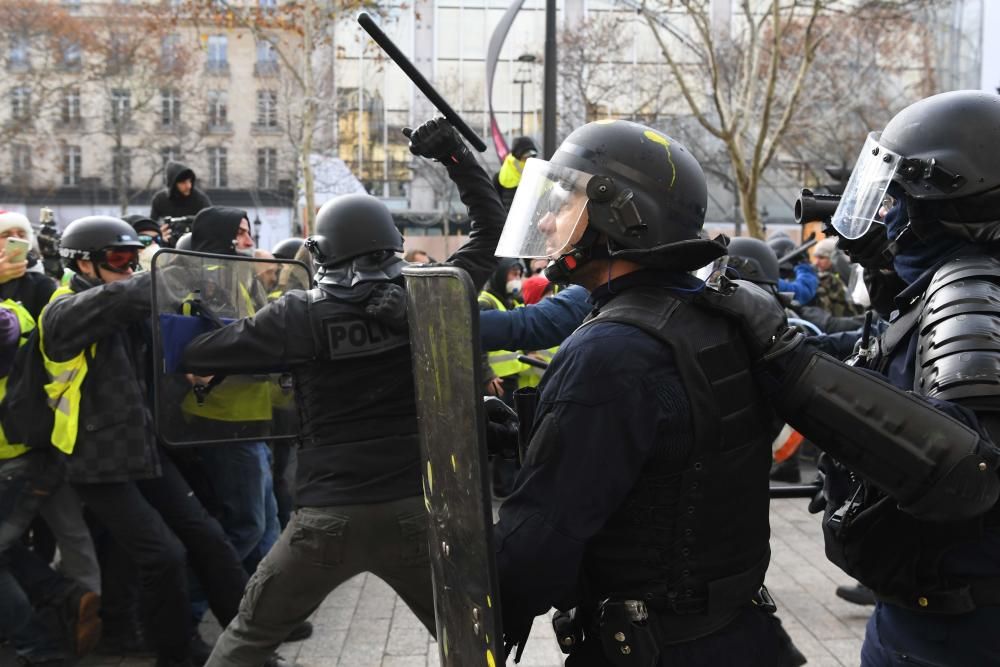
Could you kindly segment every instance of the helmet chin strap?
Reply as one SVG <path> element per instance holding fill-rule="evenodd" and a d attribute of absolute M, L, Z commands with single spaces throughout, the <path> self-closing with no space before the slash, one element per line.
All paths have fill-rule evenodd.
<path fill-rule="evenodd" d="M 545 277 L 551 282 L 557 284 L 569 284 L 574 273 L 582 266 L 598 256 L 594 252 L 600 233 L 588 226 L 579 242 L 573 245 L 572 249 L 555 260 L 544 269 Z"/>

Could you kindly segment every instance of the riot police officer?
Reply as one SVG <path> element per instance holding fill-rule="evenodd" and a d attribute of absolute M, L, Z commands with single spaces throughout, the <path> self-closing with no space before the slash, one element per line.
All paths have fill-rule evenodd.
<path fill-rule="evenodd" d="M 292 291 L 258 311 L 256 315 L 196 339 L 185 351 L 184 364 L 192 372 L 291 370 L 301 424 L 296 500 L 299 509 L 248 585 L 241 614 L 224 632 L 208 664 L 214 666 L 258 666 L 296 624 L 306 619 L 334 587 L 361 572 L 370 571 L 390 583 L 433 635 L 435 631 L 432 584 L 427 548 L 427 521 L 421 486 L 417 420 L 402 274 L 403 240 L 386 205 L 370 195 L 350 194 L 328 201 L 318 213 L 315 234 L 306 241 L 318 267 L 315 290 Z M 484 283 L 496 264 L 494 253 L 505 211 L 487 176 L 453 128 L 443 120 L 434 120 L 409 133 L 412 152 L 444 163 L 473 219 L 470 239 L 449 261 L 467 270 L 478 287 Z"/>
<path fill-rule="evenodd" d="M 959 90 L 926 98 L 900 111 L 881 132 L 869 135 L 832 222 L 848 252 L 885 286 L 902 281 L 889 326 L 877 341 L 866 341 L 857 362 L 865 371 L 842 365 L 804 346 L 768 367 L 779 380 L 778 403 L 782 417 L 836 460 L 826 460 L 826 509 L 823 523 L 827 554 L 839 566 L 873 591 L 878 602 L 868 626 L 860 660 L 865 667 L 896 665 L 1000 665 L 1000 537 L 998 424 L 1000 345 L 995 334 L 1000 317 L 997 295 L 1000 267 L 993 244 L 1000 236 L 1000 95 Z M 882 221 L 878 209 L 892 206 Z"/>
<path fill-rule="evenodd" d="M 701 238 L 707 198 L 704 173 L 684 146 L 657 130 L 627 121 L 601 121 L 574 130 L 549 161 L 529 159 L 498 249 L 499 256 L 551 259 L 545 274 L 552 280 L 587 287 L 596 312 L 562 344 L 540 385 L 540 399 L 527 456 L 512 494 L 502 506 L 495 532 L 504 628 L 508 643 L 523 643 L 532 618 L 551 608 L 575 609 L 584 636 L 566 665 L 618 665 L 625 655 L 637 665 L 721 665 L 740 655 L 743 665 L 775 666 L 779 653 L 777 623 L 762 585 L 769 560 L 768 483 L 773 416 L 750 373 L 751 361 L 784 325 L 784 314 L 774 297 L 751 284 L 728 284 L 725 292 L 714 291 L 688 273 L 727 253 L 723 243 Z"/>

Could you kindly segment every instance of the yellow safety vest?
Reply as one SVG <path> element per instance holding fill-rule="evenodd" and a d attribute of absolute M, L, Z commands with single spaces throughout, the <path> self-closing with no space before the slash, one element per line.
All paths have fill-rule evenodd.
<path fill-rule="evenodd" d="M 204 402 L 199 404 L 193 391 L 189 391 L 182 401 L 181 408 L 185 414 L 215 421 L 234 422 L 268 421 L 272 420 L 272 390 L 269 381 L 253 377 L 238 376 L 228 376 L 204 397 Z M 245 303 L 249 317 L 257 313 L 252 297 L 245 285 L 239 284 L 240 291 Z M 191 303 L 187 298 L 182 305 L 182 314 L 191 315 Z M 218 266 L 209 266 L 206 270 L 217 270 Z"/>
<path fill-rule="evenodd" d="M 43 319 L 40 315 L 38 322 L 40 350 L 42 354 L 45 367 L 51 382 L 44 387 L 49 398 L 49 405 L 54 411 L 54 422 L 52 442 L 58 449 L 68 455 L 72 454 L 77 440 L 82 386 L 88 370 L 86 349 L 67 361 L 57 362 L 49 358 L 45 353 Z M 49 304 L 74 292 L 68 287 L 63 286 L 57 289 L 50 299 Z M 97 343 L 90 345 L 90 357 L 96 357 Z"/>
<path fill-rule="evenodd" d="M 0 307 L 12 311 L 18 319 L 20 331 L 19 347 L 24 345 L 30 333 L 35 327 L 35 321 L 27 310 L 18 302 L 8 299 L 0 303 Z M 22 444 L 9 442 L 1 425 L 0 428 L 0 460 L 11 459 L 21 455 L 27 451 L 28 447 Z M 3 376 L 0 380 L 0 402 L 5 397 L 7 388 L 8 376 Z"/>
<path fill-rule="evenodd" d="M 508 153 L 498 173 L 498 180 L 501 186 L 508 189 L 513 189 L 518 187 L 522 174 L 522 164 L 512 153 Z"/>
<path fill-rule="evenodd" d="M 502 378 L 512 376 L 519 376 L 531 367 L 521 362 L 517 358 L 520 352 L 505 350 L 488 351 L 488 361 L 495 375 Z M 502 301 L 492 294 L 484 290 L 479 295 L 480 302 L 502 312 L 507 312 L 506 308 Z"/>

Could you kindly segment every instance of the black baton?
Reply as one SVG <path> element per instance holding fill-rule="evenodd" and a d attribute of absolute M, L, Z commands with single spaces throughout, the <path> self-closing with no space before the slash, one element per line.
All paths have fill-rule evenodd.
<path fill-rule="evenodd" d="M 480 137 L 469 127 L 383 31 L 376 24 L 373 18 L 367 12 L 361 12 L 357 20 L 361 26 L 385 52 L 403 71 L 407 76 L 456 129 L 462 134 L 477 151 L 482 152 L 486 151 L 486 145 Z"/>
<path fill-rule="evenodd" d="M 811 498 L 818 492 L 822 490 L 822 484 L 818 482 L 814 483 L 806 484 L 771 485 L 769 488 L 769 494 L 771 498 Z"/>

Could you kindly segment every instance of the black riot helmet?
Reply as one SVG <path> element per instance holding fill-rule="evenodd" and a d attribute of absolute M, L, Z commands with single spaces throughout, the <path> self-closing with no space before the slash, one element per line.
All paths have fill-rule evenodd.
<path fill-rule="evenodd" d="M 305 241 L 317 264 L 328 267 L 337 265 L 356 257 L 384 251 L 403 252 L 403 239 L 394 222 L 390 212 L 383 202 L 368 194 L 349 194 L 334 198 L 324 204 L 316 216 L 315 233 L 309 236 Z"/>
<path fill-rule="evenodd" d="M 873 223 L 883 223 L 884 214 L 892 205 L 890 197 L 906 196 L 910 218 L 942 225 L 953 232 L 975 240 L 986 241 L 1000 238 L 1000 135 L 1000 95 L 979 91 L 967 90 L 943 93 L 923 99 L 903 109 L 888 123 L 882 132 L 869 135 L 832 221 L 839 234 L 850 240 L 864 235 Z"/>
<path fill-rule="evenodd" d="M 553 259 L 555 270 L 570 274 L 582 262 L 601 256 L 627 259 L 644 265 L 693 271 L 726 253 L 723 244 L 700 238 L 707 204 L 707 186 L 702 168 L 682 144 L 655 129 L 632 122 L 616 120 L 591 122 L 570 134 L 549 161 L 530 159 L 526 164 L 497 252 L 499 256 Z"/>
<path fill-rule="evenodd" d="M 767 244 L 770 248 L 778 261 L 792 252 L 798 247 L 794 241 L 783 232 L 777 232 L 768 239 Z M 794 261 L 790 259 L 780 264 L 779 269 L 781 272 L 794 273 Z"/>
<path fill-rule="evenodd" d="M 139 251 L 144 247 L 133 227 L 122 219 L 109 216 L 88 216 L 72 221 L 63 232 L 60 243 L 60 255 L 68 261 L 69 268 L 79 273 L 77 260 L 89 260 L 105 269 L 120 272 L 129 267 L 135 268 Z"/>
<path fill-rule="evenodd" d="M 396 253 L 403 252 L 403 239 L 394 222 L 390 212 L 383 202 L 368 194 L 350 194 L 334 198 L 323 205 L 317 215 L 315 233 L 307 238 L 304 243 L 319 268 L 316 277 L 318 286 L 340 298 L 350 298 L 358 295 L 353 290 L 358 284 L 391 281 L 400 277 L 404 262 Z"/>
<path fill-rule="evenodd" d="M 276 258 L 293 260 L 304 243 L 304 239 L 296 237 L 292 237 L 283 240 L 278 243 L 272 248 L 271 252 Z"/>
<path fill-rule="evenodd" d="M 728 266 L 737 272 L 739 278 L 759 284 L 777 285 L 779 278 L 779 272 L 778 259 L 771 247 L 765 242 L 755 238 L 747 237 L 738 237 L 731 240 L 728 247 Z"/>

